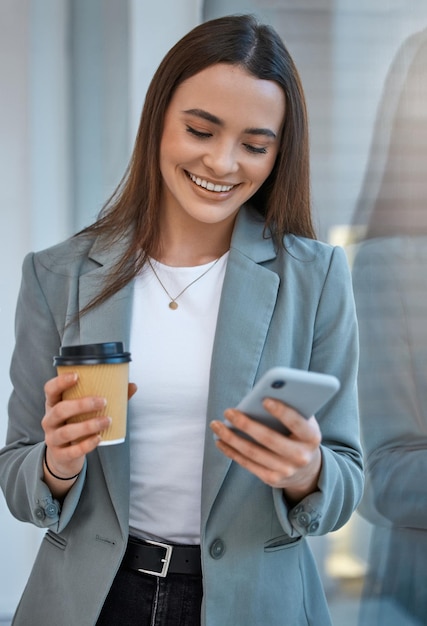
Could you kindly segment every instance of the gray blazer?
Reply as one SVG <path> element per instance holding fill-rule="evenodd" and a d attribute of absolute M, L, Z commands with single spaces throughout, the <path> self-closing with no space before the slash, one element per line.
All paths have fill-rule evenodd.
<path fill-rule="evenodd" d="M 288 505 L 281 491 L 272 489 L 221 454 L 214 445 L 212 433 L 207 429 L 204 456 L 201 532 L 204 590 L 202 624 L 208 626 L 311 625 L 326 626 L 330 621 L 322 586 L 305 535 L 321 535 L 340 527 L 349 519 L 361 496 L 363 476 L 359 439 L 356 382 L 358 359 L 358 338 L 350 275 L 343 249 L 289 235 L 286 250 L 276 251 L 270 239 L 263 238 L 263 223 L 251 210 L 241 209 L 234 231 L 224 283 L 213 351 L 207 420 L 222 419 L 224 409 L 235 405 L 266 369 L 277 364 L 326 372 L 340 377 L 342 390 L 317 415 L 323 435 L 323 465 L 317 491 L 292 508 Z M 16 343 L 10 372 L 13 385 L 6 447 L 0 453 L 0 482 L 13 516 L 47 530 L 15 617 L 14 626 L 40 625 L 47 626 L 94 626 L 124 553 L 128 534 L 129 488 L 129 443 L 99 448 L 88 456 L 84 469 L 61 506 L 54 500 L 42 478 L 43 432 L 39 423 L 44 411 L 43 384 L 55 374 L 52 361 L 61 344 L 120 341 L 128 346 L 132 295 L 132 283 L 76 323 L 65 324 L 92 298 L 121 248 L 102 250 L 96 241 L 77 237 L 37 254 L 30 254 L 25 258 L 16 319 Z"/>

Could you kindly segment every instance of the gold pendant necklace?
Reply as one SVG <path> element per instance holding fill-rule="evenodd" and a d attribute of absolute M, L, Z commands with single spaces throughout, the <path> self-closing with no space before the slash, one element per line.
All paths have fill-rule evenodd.
<path fill-rule="evenodd" d="M 210 271 L 217 264 L 221 257 L 218 257 L 202 274 L 192 281 L 176 296 L 172 297 L 159 277 L 151 262 L 151 261 L 148 257 L 148 263 L 154 275 L 165 292 L 170 300 L 168 307 L 173 310 L 176 310 L 178 307 L 177 299 L 190 287 L 198 281 Z"/>

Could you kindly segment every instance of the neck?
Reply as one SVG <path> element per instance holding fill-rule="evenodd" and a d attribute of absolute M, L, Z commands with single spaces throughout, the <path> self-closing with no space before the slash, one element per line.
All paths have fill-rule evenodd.
<path fill-rule="evenodd" d="M 234 222 L 234 218 L 232 222 L 213 224 L 207 224 L 197 223 L 193 229 L 184 228 L 174 225 L 163 224 L 158 253 L 154 255 L 157 260 L 167 265 L 181 267 L 201 265 L 208 263 L 220 257 L 229 250 Z"/>

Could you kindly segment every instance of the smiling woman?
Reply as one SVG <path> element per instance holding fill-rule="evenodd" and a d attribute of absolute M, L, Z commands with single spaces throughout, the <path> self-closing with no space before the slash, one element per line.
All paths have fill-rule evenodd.
<path fill-rule="evenodd" d="M 303 91 L 295 65 L 277 32 L 248 15 L 233 15 L 201 24 L 179 41 L 163 59 L 148 89 L 131 163 L 120 185 L 94 224 L 61 244 L 26 257 L 16 315 L 16 343 L 11 366 L 12 391 L 7 444 L 0 452 L 0 482 L 13 515 L 48 530 L 15 616 L 14 625 L 111 626 L 161 623 L 167 626 L 282 626 L 286 624 L 325 626 L 331 623 L 322 585 L 305 536 L 338 530 L 349 518 L 360 500 L 363 480 L 356 397 L 357 329 L 350 275 L 343 250 L 316 241 L 311 220 L 307 115 Z M 131 353 L 127 436 L 124 444 L 99 447 L 101 433 L 110 418 L 75 419 L 105 406 L 105 398 L 91 396 L 66 401 L 62 394 L 76 385 L 76 376 L 56 375 L 52 360 L 63 345 L 120 341 Z M 234 408 L 265 371 L 278 365 L 333 374 L 341 381 L 340 391 L 309 420 L 282 402 L 265 403 L 266 410 L 286 428 L 281 432 L 259 423 Z"/>

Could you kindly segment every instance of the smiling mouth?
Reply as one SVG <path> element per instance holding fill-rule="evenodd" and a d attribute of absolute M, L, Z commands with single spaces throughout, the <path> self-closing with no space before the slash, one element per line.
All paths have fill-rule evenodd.
<path fill-rule="evenodd" d="M 223 192 L 227 192 L 233 189 L 236 185 L 225 185 L 215 184 L 192 174 L 189 172 L 187 172 L 190 179 L 198 186 L 209 191 L 217 192 L 218 193 Z"/>

